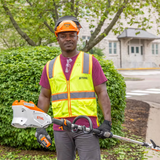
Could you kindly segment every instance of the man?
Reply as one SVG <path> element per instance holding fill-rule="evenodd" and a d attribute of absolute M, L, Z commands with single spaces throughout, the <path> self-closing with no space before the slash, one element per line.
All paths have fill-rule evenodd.
<path fill-rule="evenodd" d="M 108 131 L 109 133 L 111 129 L 111 110 L 110 101 L 107 93 L 106 86 L 106 82 L 107 80 L 97 59 L 93 57 L 93 56 L 77 50 L 78 35 L 81 25 L 75 17 L 71 16 L 64 16 L 59 19 L 56 24 L 55 31 L 56 37 L 62 52 L 62 54 L 47 63 L 42 73 L 40 84 L 42 87 L 37 106 L 47 113 L 50 105 L 50 97 L 52 97 L 52 106 L 54 118 L 64 118 L 72 122 L 74 118 L 80 115 L 84 115 L 89 116 L 93 124 L 93 128 L 97 128 L 97 108 L 95 92 L 97 94 L 98 100 L 102 110 L 104 117 L 104 121 L 100 127 L 98 127 L 99 130 L 104 132 Z M 75 133 L 68 131 L 63 131 L 59 129 L 59 126 L 54 124 L 53 128 L 54 130 L 54 137 L 56 148 L 57 156 L 57 160 L 74 160 L 75 158 L 76 148 L 81 160 L 100 160 L 100 152 L 99 141 L 98 137 L 91 133 L 89 134 L 85 134 L 81 132 Z M 80 119 L 75 123 L 81 125 L 89 126 L 88 122 L 86 122 L 86 119 Z M 37 129 L 37 139 L 41 132 L 48 134 L 43 129 Z M 104 138 L 102 133 L 99 137 Z"/>

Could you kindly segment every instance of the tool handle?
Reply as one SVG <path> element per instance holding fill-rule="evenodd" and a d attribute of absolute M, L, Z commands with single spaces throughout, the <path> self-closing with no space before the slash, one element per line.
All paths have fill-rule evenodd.
<path fill-rule="evenodd" d="M 104 132 L 104 136 L 107 138 L 113 138 L 125 141 L 132 143 L 134 143 L 138 144 L 142 146 L 144 146 L 148 148 L 152 148 L 151 149 L 156 151 L 160 151 L 160 147 L 156 145 L 153 141 L 154 140 L 151 140 L 152 144 L 149 144 L 145 142 L 141 142 L 131 139 L 124 137 L 119 136 L 117 135 L 113 135 L 112 132 Z M 97 129 L 93 129 L 89 127 L 89 128 L 87 127 L 75 124 L 72 123 L 70 127 L 72 128 L 70 129 L 75 129 L 76 127 L 77 131 L 79 130 L 85 133 L 89 133 L 92 132 L 94 134 L 100 134 L 101 132 L 101 131 Z M 54 119 L 53 117 L 52 122 L 54 123 L 61 126 L 64 124 L 64 120 L 62 119 Z M 69 124 L 65 125 L 68 126 L 68 125 Z"/>
<path fill-rule="evenodd" d="M 113 136 L 112 132 L 104 132 L 104 134 L 103 135 L 107 138 L 111 138 Z M 100 134 L 101 131 L 97 129 L 93 129 L 93 133 L 98 134 Z"/>
<path fill-rule="evenodd" d="M 52 118 L 52 123 L 62 126 L 64 122 L 64 121 L 65 120 L 61 119 Z"/>

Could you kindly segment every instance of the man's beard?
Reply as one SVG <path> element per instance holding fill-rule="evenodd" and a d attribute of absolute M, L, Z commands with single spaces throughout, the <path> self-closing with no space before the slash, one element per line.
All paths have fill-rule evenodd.
<path fill-rule="evenodd" d="M 72 48 L 71 48 L 64 50 L 68 53 L 72 52 L 76 50 L 76 47 Z"/>
<path fill-rule="evenodd" d="M 74 50 L 70 49 L 67 49 L 66 52 L 69 53 L 73 51 L 75 50 L 73 49 Z"/>

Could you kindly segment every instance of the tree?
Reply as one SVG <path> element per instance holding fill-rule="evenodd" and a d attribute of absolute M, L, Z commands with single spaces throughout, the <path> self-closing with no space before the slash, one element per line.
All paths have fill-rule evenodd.
<path fill-rule="evenodd" d="M 149 24 L 151 17 L 151 15 L 147 17 L 143 16 L 141 19 L 137 19 L 138 15 L 144 15 L 144 7 L 151 6 L 158 7 L 156 1 L 152 0 L 141 1 L 139 0 L 84 0 L 23 0 L 1 0 L 0 8 L 1 16 L 0 21 L 4 20 L 0 27 L 1 32 L 5 33 L 4 26 L 11 29 L 9 30 L 16 31 L 21 37 L 21 39 L 26 40 L 27 44 L 32 46 L 45 45 L 55 42 L 56 40 L 54 33 L 54 27 L 55 23 L 59 17 L 66 15 L 74 15 L 80 20 L 84 17 L 90 24 L 90 28 L 92 31 L 91 37 L 84 47 L 82 51 L 88 51 L 101 41 L 104 37 L 108 35 L 111 30 L 116 34 L 121 32 L 124 28 L 121 18 L 122 14 L 127 21 L 129 25 L 137 24 L 137 27 L 140 27 L 144 29 L 151 28 L 151 25 Z M 98 19 L 98 24 L 95 23 Z"/>

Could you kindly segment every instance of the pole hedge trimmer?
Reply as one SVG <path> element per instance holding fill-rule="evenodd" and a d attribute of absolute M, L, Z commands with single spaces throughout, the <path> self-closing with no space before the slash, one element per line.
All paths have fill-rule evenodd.
<path fill-rule="evenodd" d="M 70 121 L 63 119 L 57 119 L 53 118 L 37 107 L 33 102 L 29 102 L 29 103 L 22 100 L 19 103 L 16 99 L 16 101 L 14 101 L 12 105 L 13 113 L 13 119 L 11 125 L 17 128 L 26 128 L 30 127 L 35 128 L 46 128 L 51 124 L 53 123 L 61 126 L 60 128 L 65 130 L 65 129 L 73 131 L 71 132 L 76 132 L 81 131 L 87 134 L 88 133 L 99 134 L 101 131 L 97 129 L 93 129 L 92 124 L 92 122 L 89 117 L 85 116 L 80 116 L 76 117 L 72 123 Z M 156 151 L 160 151 L 160 147 L 156 145 L 154 141 L 152 139 L 150 144 L 146 142 L 141 142 L 131 139 L 123 137 L 116 135 L 114 135 L 110 132 L 106 132 L 104 133 L 103 133 L 106 138 L 114 138 L 125 141 L 138 144 L 139 145 L 144 146 L 151 149 Z M 88 127 L 83 126 L 75 124 L 78 119 L 81 119 L 79 118 L 84 118 L 88 120 L 90 126 Z M 48 144 L 47 140 L 44 137 L 43 136 L 42 140 L 47 146 Z"/>

